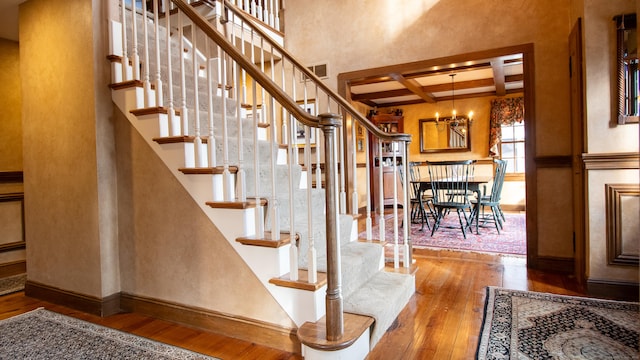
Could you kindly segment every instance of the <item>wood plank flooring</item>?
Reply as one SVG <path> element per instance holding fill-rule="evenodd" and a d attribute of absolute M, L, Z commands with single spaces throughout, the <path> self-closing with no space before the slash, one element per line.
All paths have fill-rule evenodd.
<path fill-rule="evenodd" d="M 524 257 L 513 257 L 441 250 L 414 249 L 415 264 L 418 268 L 416 275 L 416 291 L 407 306 L 370 354 L 368 359 L 474 359 L 482 319 L 486 286 L 499 286 L 507 288 L 573 295 L 585 295 L 584 291 L 578 287 L 571 276 L 527 269 Z M 136 314 L 119 314 L 102 318 L 27 297 L 21 292 L 0 296 L 0 320 L 41 307 L 60 313 L 223 359 L 301 359 L 300 355 L 284 352 L 204 331 Z"/>

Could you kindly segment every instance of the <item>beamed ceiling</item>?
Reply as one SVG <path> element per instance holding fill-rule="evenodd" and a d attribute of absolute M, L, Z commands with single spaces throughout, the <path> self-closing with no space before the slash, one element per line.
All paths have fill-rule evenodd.
<path fill-rule="evenodd" d="M 386 71 L 349 81 L 350 87 L 351 99 L 365 104 L 372 107 L 394 107 L 406 105 L 425 103 L 433 103 L 452 99 L 453 94 L 458 99 L 489 96 L 503 96 L 507 94 L 522 92 L 524 87 L 522 54 L 513 55 L 420 68 L 412 64 L 406 64 L 402 66 L 382 68 Z M 453 87 L 451 74 L 455 74 Z"/>

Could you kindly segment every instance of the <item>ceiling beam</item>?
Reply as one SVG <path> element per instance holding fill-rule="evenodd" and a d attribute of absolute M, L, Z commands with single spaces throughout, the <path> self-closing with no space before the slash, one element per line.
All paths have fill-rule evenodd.
<path fill-rule="evenodd" d="M 356 101 L 387 98 L 394 97 L 406 96 L 415 94 L 416 93 L 405 88 L 397 89 L 377 92 L 365 93 L 351 93 L 351 98 Z M 457 90 L 469 89 L 479 87 L 493 86 L 494 82 L 493 78 L 485 78 L 487 79 L 470 80 L 468 81 L 456 82 L 454 88 Z M 447 83 L 445 84 L 441 84 L 425 86 L 420 86 L 422 92 L 429 94 L 436 92 L 451 91 L 451 84 Z M 435 102 L 440 100 L 432 96 Z"/>
<path fill-rule="evenodd" d="M 434 97 L 430 94 L 425 92 L 422 86 L 414 79 L 407 79 L 399 73 L 394 73 L 389 76 L 400 83 L 413 93 L 418 96 L 426 102 L 431 103 L 435 103 L 436 101 Z"/>
<path fill-rule="evenodd" d="M 492 59 L 491 64 L 493 71 L 496 93 L 497 96 L 503 96 L 506 94 L 505 79 L 504 66 L 504 62 L 501 58 L 497 58 L 493 60 Z"/>
<path fill-rule="evenodd" d="M 424 104 L 424 101 L 421 99 L 415 99 L 413 100 L 395 101 L 386 103 L 380 102 L 373 102 L 367 99 L 367 105 L 373 107 L 375 106 L 379 108 L 387 108 L 408 105 Z M 485 92 L 460 95 L 455 96 L 456 100 L 463 99 L 482 97 L 496 96 L 495 92 L 491 91 Z M 518 94 L 523 92 L 523 89 L 515 89 L 511 90 L 506 90 L 506 94 Z M 447 101 L 452 100 L 452 96 L 447 96 L 438 98 L 438 101 Z"/>

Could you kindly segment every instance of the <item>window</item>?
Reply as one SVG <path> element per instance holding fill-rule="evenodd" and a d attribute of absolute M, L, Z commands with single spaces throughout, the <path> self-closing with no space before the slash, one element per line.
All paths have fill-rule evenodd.
<path fill-rule="evenodd" d="M 509 125 L 501 125 L 502 138 L 500 144 L 500 158 L 507 161 L 507 174 L 523 174 L 525 171 L 525 137 L 524 122 L 515 122 Z"/>
<path fill-rule="evenodd" d="M 313 73 L 321 79 L 328 79 L 328 70 L 326 62 L 325 64 L 319 64 L 306 67 Z M 307 75 L 306 77 L 303 73 L 301 77 L 301 82 L 304 82 L 308 80 Z"/>

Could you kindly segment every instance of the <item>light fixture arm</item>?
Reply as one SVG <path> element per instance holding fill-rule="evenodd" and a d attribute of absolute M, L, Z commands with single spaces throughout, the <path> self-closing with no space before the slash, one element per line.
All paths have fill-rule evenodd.
<path fill-rule="evenodd" d="M 455 100 L 455 93 L 454 78 L 456 74 L 455 73 L 448 75 L 451 77 L 452 89 L 452 112 L 453 110 L 452 116 L 452 120 L 454 120 L 456 119 Z"/>

